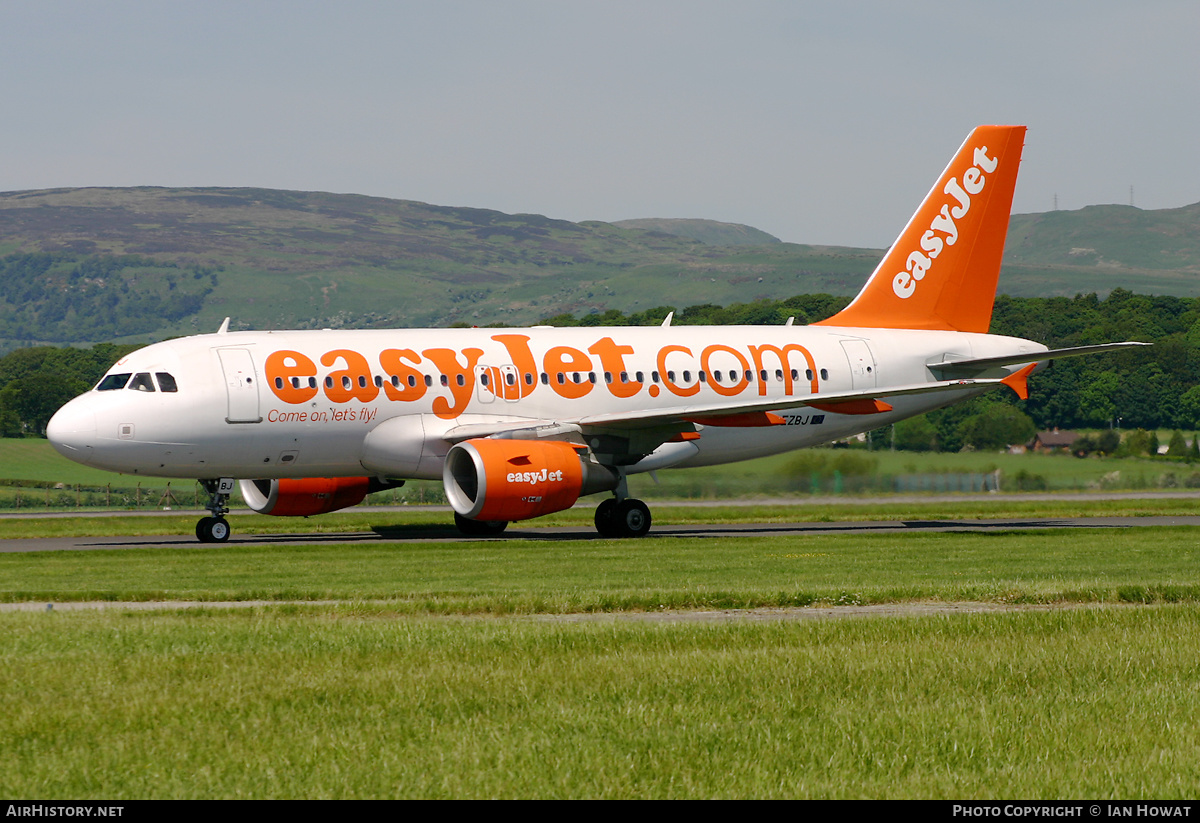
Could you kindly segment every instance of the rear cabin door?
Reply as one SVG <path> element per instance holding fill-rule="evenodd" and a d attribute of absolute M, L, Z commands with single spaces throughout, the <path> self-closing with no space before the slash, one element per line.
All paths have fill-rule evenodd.
<path fill-rule="evenodd" d="M 849 339 L 841 341 L 842 346 L 849 362 L 851 373 L 853 390 L 858 391 L 876 388 L 876 375 L 875 362 L 871 351 L 865 340 Z"/>

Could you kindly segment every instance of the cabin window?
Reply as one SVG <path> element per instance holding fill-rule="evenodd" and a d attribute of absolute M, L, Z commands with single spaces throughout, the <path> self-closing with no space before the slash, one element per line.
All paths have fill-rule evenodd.
<path fill-rule="evenodd" d="M 828 373 L 826 369 L 822 368 L 820 371 L 820 376 L 822 380 L 828 380 Z"/>
<path fill-rule="evenodd" d="M 485 371 L 480 374 L 479 378 L 481 385 L 485 387 L 489 385 L 489 374 Z"/>
<path fill-rule="evenodd" d="M 656 384 L 660 382 L 660 376 L 659 371 L 655 370 L 651 372 L 652 382 Z"/>
<path fill-rule="evenodd" d="M 275 388 L 282 390 L 284 385 L 284 382 L 282 378 L 277 376 L 274 380 Z"/>
<path fill-rule="evenodd" d="M 460 374 L 456 375 L 456 381 L 457 385 L 461 387 L 465 385 L 465 380 L 464 375 L 460 373 Z"/>
<path fill-rule="evenodd" d="M 610 385 L 613 381 L 613 376 L 611 372 L 606 371 L 604 374 L 605 383 Z"/>
<path fill-rule="evenodd" d="M 707 374 L 704 370 L 698 371 L 698 378 L 701 383 L 707 383 Z"/>
<path fill-rule="evenodd" d="M 132 373 L 122 373 L 120 374 L 110 374 L 105 376 L 96 387 L 96 391 L 107 391 L 123 389 L 129 381 Z"/>
<path fill-rule="evenodd" d="M 640 383 L 644 382 L 644 373 L 639 370 L 636 374 L 636 382 Z"/>
<path fill-rule="evenodd" d="M 524 375 L 525 384 L 530 386 L 534 385 L 535 379 L 533 373 L 528 373 L 527 371 Z"/>

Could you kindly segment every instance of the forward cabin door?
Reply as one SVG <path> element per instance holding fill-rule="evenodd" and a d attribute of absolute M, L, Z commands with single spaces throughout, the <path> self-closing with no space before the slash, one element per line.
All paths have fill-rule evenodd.
<path fill-rule="evenodd" d="M 226 421 L 230 423 L 258 423 L 262 421 L 259 409 L 259 393 L 253 361 L 249 350 L 237 348 L 223 348 L 217 350 L 221 362 L 228 399 L 228 410 Z"/>

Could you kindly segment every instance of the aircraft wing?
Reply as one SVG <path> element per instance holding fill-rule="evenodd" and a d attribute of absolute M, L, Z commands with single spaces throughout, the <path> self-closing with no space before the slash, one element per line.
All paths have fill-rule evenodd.
<path fill-rule="evenodd" d="M 571 421 L 585 428 L 591 426 L 631 428 L 660 426 L 666 423 L 701 423 L 707 425 L 725 425 L 744 426 L 771 425 L 782 421 L 771 421 L 768 412 L 807 407 L 824 411 L 857 414 L 877 413 L 890 410 L 891 406 L 883 402 L 879 398 L 995 387 L 1006 383 L 1006 379 L 961 379 L 902 386 L 877 387 L 873 389 L 782 398 L 763 398 L 748 402 L 699 404 L 658 409 L 642 409 L 585 416 Z"/>

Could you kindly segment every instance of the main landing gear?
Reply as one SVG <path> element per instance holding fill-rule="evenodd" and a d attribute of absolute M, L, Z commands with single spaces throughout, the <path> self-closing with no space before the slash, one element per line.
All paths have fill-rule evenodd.
<path fill-rule="evenodd" d="M 231 478 L 222 478 L 218 480 L 200 480 L 201 485 L 209 495 L 209 500 L 205 507 L 211 512 L 212 516 L 202 518 L 197 522 L 195 533 L 198 540 L 205 543 L 226 542 L 229 538 L 231 531 L 230 527 L 224 516 L 230 511 L 226 505 L 233 490 L 235 481 Z"/>
<path fill-rule="evenodd" d="M 648 506 L 642 501 L 631 498 L 620 500 L 616 498 L 609 498 L 600 503 L 596 510 L 594 519 L 595 527 L 601 536 L 612 538 L 622 538 L 641 537 L 649 532 L 652 520 Z"/>

